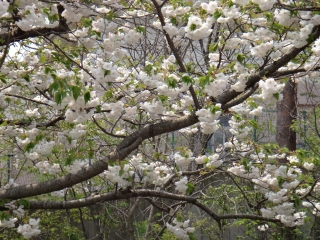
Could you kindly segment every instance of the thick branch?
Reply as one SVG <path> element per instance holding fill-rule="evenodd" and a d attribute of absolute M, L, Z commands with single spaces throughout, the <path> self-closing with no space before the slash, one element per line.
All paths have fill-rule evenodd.
<path fill-rule="evenodd" d="M 145 127 L 144 128 L 133 133 L 128 136 L 119 144 L 118 149 L 131 145 L 136 139 L 140 137 L 144 140 L 155 136 L 169 132 L 175 131 L 192 125 L 198 122 L 198 119 L 194 113 L 191 115 L 179 118 L 179 119 L 167 121 L 150 125 Z"/>
<path fill-rule="evenodd" d="M 243 102 L 255 92 L 259 86 L 259 85 L 257 82 L 254 86 L 240 97 L 234 100 L 229 102 L 229 103 L 224 104 L 221 108 L 221 109 L 226 110 Z"/>
<path fill-rule="evenodd" d="M 35 37 L 43 36 L 47 36 L 53 34 L 60 35 L 58 34 L 63 34 L 69 32 L 69 29 L 64 18 L 61 17 L 61 13 L 65 10 L 64 9 L 62 5 L 58 5 L 57 8 L 58 8 L 58 12 L 60 16 L 59 26 L 55 28 L 46 28 L 36 29 L 28 31 L 24 31 L 19 28 L 12 32 L 10 38 L 9 37 L 9 33 L 0 34 L 0 39 L 10 39 L 10 43 L 17 42 L 27 39 Z M 8 43 L 4 42 L 0 42 L 0 46 L 4 46 Z"/>
<path fill-rule="evenodd" d="M 302 51 L 312 44 L 314 42 L 311 42 L 304 46 L 305 47 L 297 48 L 293 47 L 288 53 L 283 56 L 277 61 L 274 62 L 269 66 L 260 71 L 260 72 L 252 74 L 248 77 L 248 80 L 246 84 L 246 89 L 250 89 L 264 77 L 271 77 L 277 70 L 285 65 L 293 59 Z M 229 90 L 221 95 L 216 99 L 216 102 L 222 104 L 222 106 L 226 104 L 233 99 L 240 95 L 243 92 L 237 92 L 233 90 Z M 320 27 L 318 26 L 313 29 L 312 39 L 316 40 L 320 35 Z"/>
<path fill-rule="evenodd" d="M 196 197 L 174 194 L 163 191 L 149 190 L 143 189 L 141 190 L 136 190 L 132 192 L 126 192 L 124 195 L 120 192 L 110 192 L 105 194 L 99 195 L 94 196 L 83 199 L 66 201 L 57 202 L 47 201 L 30 201 L 30 209 L 65 209 L 78 208 L 92 205 L 107 201 L 119 200 L 135 198 L 140 197 L 157 197 L 169 199 L 173 200 L 184 201 L 194 205 L 200 208 L 218 222 L 223 219 L 249 219 L 266 221 L 273 222 L 281 222 L 277 219 L 266 218 L 261 216 L 255 215 L 240 214 L 228 215 L 218 215 L 212 210 L 208 207 L 198 201 Z"/>
<path fill-rule="evenodd" d="M 142 138 L 137 138 L 135 142 L 126 148 L 121 148 L 123 149 L 111 153 L 106 161 L 99 160 L 90 166 L 79 171 L 75 174 L 69 174 L 60 178 L 55 179 L 39 183 L 26 185 L 5 190 L 0 191 L 0 199 L 9 199 L 13 200 L 48 193 L 70 187 L 76 184 L 86 180 L 92 178 L 97 175 L 108 169 L 108 161 L 122 160 L 138 147 L 142 141 Z"/>

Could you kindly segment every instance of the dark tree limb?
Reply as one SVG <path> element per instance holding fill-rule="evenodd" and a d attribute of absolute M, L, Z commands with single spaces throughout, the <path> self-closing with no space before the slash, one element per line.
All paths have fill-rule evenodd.
<path fill-rule="evenodd" d="M 58 13 L 60 18 L 58 27 L 53 28 L 49 28 L 33 29 L 29 31 L 24 31 L 17 27 L 16 29 L 11 32 L 13 33 L 8 33 L 0 34 L 0 39 L 7 39 L 11 40 L 8 42 L 12 43 L 17 42 L 31 38 L 43 36 L 48 36 L 52 34 L 58 35 L 60 34 L 64 34 L 70 31 L 65 19 L 61 16 L 62 12 L 64 11 L 64 7 L 60 4 L 56 7 L 58 8 Z M 5 40 L 4 42 L 0 42 L 0 46 L 4 46 L 8 44 Z M 14 19 L 15 21 L 19 20 L 19 19 L 16 15 Z"/>
<path fill-rule="evenodd" d="M 208 207 L 203 204 L 195 197 L 177 194 L 170 193 L 163 191 L 150 190 L 144 189 L 136 190 L 132 192 L 126 192 L 124 195 L 120 192 L 111 192 L 104 194 L 94 196 L 83 199 L 66 201 L 57 202 L 47 201 L 30 201 L 30 209 L 69 209 L 83 207 L 101 203 L 102 202 L 135 198 L 140 197 L 157 197 L 174 200 L 187 202 L 196 206 L 201 209 L 209 215 L 215 220 L 219 223 L 222 219 L 248 219 L 265 221 L 272 222 L 281 222 L 277 219 L 267 218 L 257 215 L 241 214 L 219 215 L 212 210 Z"/>
<path fill-rule="evenodd" d="M 14 200 L 22 198 L 44 194 L 70 187 L 76 184 L 86 180 L 94 177 L 108 169 L 108 161 L 122 160 L 138 147 L 142 141 L 142 138 L 137 138 L 135 142 L 131 145 L 125 148 L 112 152 L 109 156 L 105 161 L 100 160 L 94 163 L 90 166 L 83 169 L 74 174 L 69 174 L 60 178 L 55 179 L 43 182 L 32 184 L 22 186 L 0 191 L 0 199 L 9 199 Z"/>

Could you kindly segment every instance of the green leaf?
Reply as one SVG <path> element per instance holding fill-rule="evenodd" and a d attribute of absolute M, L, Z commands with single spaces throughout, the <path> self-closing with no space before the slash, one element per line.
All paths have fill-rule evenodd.
<path fill-rule="evenodd" d="M 217 9 L 214 13 L 214 17 L 216 21 L 221 15 L 222 17 L 223 13 Z"/>
<path fill-rule="evenodd" d="M 183 222 L 183 218 L 180 212 L 178 212 L 176 216 L 177 221 L 179 222 Z"/>
<path fill-rule="evenodd" d="M 281 187 L 285 180 L 284 179 L 282 176 L 277 176 L 278 184 L 280 187 Z"/>
<path fill-rule="evenodd" d="M 1 82 L 5 83 L 6 84 L 7 83 L 6 78 L 6 76 L 0 73 L 0 78 Z"/>
<path fill-rule="evenodd" d="M 189 195 L 193 192 L 195 188 L 193 183 L 189 182 L 185 185 L 187 186 L 186 194 Z"/>
<path fill-rule="evenodd" d="M 94 151 L 93 150 L 89 150 L 88 153 L 89 160 L 90 158 L 91 160 L 94 156 Z"/>
<path fill-rule="evenodd" d="M 200 16 L 202 17 L 206 17 L 207 11 L 202 8 L 200 8 L 199 13 Z"/>
<path fill-rule="evenodd" d="M 152 74 L 152 72 L 153 66 L 149 64 L 147 65 L 146 65 L 144 69 L 147 74 L 147 75 L 151 76 Z"/>
<path fill-rule="evenodd" d="M 28 200 L 24 199 L 20 199 L 16 202 L 18 202 L 19 206 L 22 205 L 26 208 L 24 209 L 26 209 L 30 208 L 30 204 Z"/>
<path fill-rule="evenodd" d="M 47 74 L 55 72 L 55 69 L 51 69 L 49 66 L 45 66 L 45 72 L 44 70 L 45 74 Z"/>
<path fill-rule="evenodd" d="M 250 125 L 255 129 L 259 128 L 258 127 L 258 122 L 257 121 L 252 119 L 253 120 L 249 120 Z"/>
<path fill-rule="evenodd" d="M 249 171 L 250 169 L 249 165 L 250 161 L 250 160 L 246 158 L 242 158 L 240 162 L 244 167 L 246 171 Z"/>
<path fill-rule="evenodd" d="M 274 93 L 273 95 L 278 101 L 279 99 L 280 94 L 278 93 Z"/>
<path fill-rule="evenodd" d="M 301 201 L 300 197 L 296 194 L 293 194 L 294 202 L 295 203 L 295 207 L 300 207 L 301 205 Z"/>
<path fill-rule="evenodd" d="M 233 5 L 234 5 L 232 1 L 228 1 L 228 4 L 227 4 L 230 9 Z"/>
<path fill-rule="evenodd" d="M 119 176 L 122 176 L 124 174 L 124 170 L 122 168 L 119 172 Z"/>
<path fill-rule="evenodd" d="M 221 110 L 219 106 L 213 105 L 212 104 L 209 108 L 212 114 L 215 114 L 216 112 Z"/>
<path fill-rule="evenodd" d="M 184 83 L 189 84 L 193 84 L 193 81 L 190 76 L 186 75 L 182 77 L 181 81 Z"/>
<path fill-rule="evenodd" d="M 237 61 L 241 63 L 242 65 L 245 59 L 245 55 L 243 54 L 238 54 L 237 57 Z"/>
<path fill-rule="evenodd" d="M 309 34 L 308 38 L 307 39 L 308 44 L 311 44 L 315 39 L 314 40 L 313 34 Z"/>
<path fill-rule="evenodd" d="M 58 82 L 56 81 L 55 81 L 49 86 L 49 90 L 48 90 L 50 95 L 53 95 L 54 92 L 58 90 L 59 86 Z"/>
<path fill-rule="evenodd" d="M 98 113 L 101 113 L 102 109 L 101 110 L 101 105 L 97 105 L 99 106 L 96 106 L 96 109 Z"/>
<path fill-rule="evenodd" d="M 154 159 L 158 159 L 160 156 L 161 155 L 157 152 L 154 152 L 153 157 Z"/>
<path fill-rule="evenodd" d="M 24 149 L 26 152 L 30 152 L 35 146 L 36 144 L 33 142 L 31 142 L 27 144 Z"/>
<path fill-rule="evenodd" d="M 81 20 L 80 20 L 82 25 L 85 27 L 91 27 L 92 25 L 92 20 L 89 18 L 81 18 Z"/>
<path fill-rule="evenodd" d="M 188 62 L 186 65 L 187 72 L 193 72 L 195 69 L 195 64 L 191 62 Z"/>
<path fill-rule="evenodd" d="M 116 14 L 112 11 L 111 11 L 107 14 L 106 19 L 110 21 L 116 17 Z"/>
<path fill-rule="evenodd" d="M 71 88 L 72 94 L 75 100 L 77 100 L 81 93 L 81 88 L 77 86 L 71 86 Z"/>
<path fill-rule="evenodd" d="M 218 43 L 211 43 L 209 46 L 209 51 L 210 53 L 215 52 L 218 48 Z"/>
<path fill-rule="evenodd" d="M 273 18 L 273 16 L 270 12 L 266 11 L 265 10 L 264 14 L 266 18 L 269 22 L 271 22 Z"/>
<path fill-rule="evenodd" d="M 170 16 L 170 22 L 174 25 L 176 26 L 178 22 L 177 23 L 177 18 L 172 16 Z"/>
<path fill-rule="evenodd" d="M 90 100 L 91 96 L 89 91 L 85 93 L 84 96 L 85 104 Z"/>
<path fill-rule="evenodd" d="M 40 61 L 39 59 L 40 63 L 45 63 L 47 59 L 45 55 L 46 54 L 41 54 Z"/>
<path fill-rule="evenodd" d="M 167 77 L 169 78 L 166 78 L 166 82 L 167 82 L 169 87 L 174 88 L 176 88 L 178 83 L 176 79 L 171 77 Z"/>
<path fill-rule="evenodd" d="M 168 96 L 162 95 L 158 95 L 158 97 L 162 103 L 164 103 L 168 100 Z"/>
<path fill-rule="evenodd" d="M 271 30 L 272 30 L 279 34 L 282 34 L 285 28 L 284 26 L 274 21 L 272 25 L 271 26 Z"/>
<path fill-rule="evenodd" d="M 28 75 L 23 76 L 23 78 L 28 82 L 30 82 L 30 76 Z"/>
<path fill-rule="evenodd" d="M 190 28 L 191 31 L 194 31 L 196 29 L 197 25 L 195 24 L 191 24 L 189 28 Z"/>
<path fill-rule="evenodd" d="M 193 233 L 188 233 L 189 239 L 190 240 L 197 240 L 197 239 L 194 235 Z"/>
<path fill-rule="evenodd" d="M 54 99 L 57 104 L 61 104 L 62 102 L 62 93 L 59 91 L 55 93 L 54 98 Z"/>
<path fill-rule="evenodd" d="M 199 84 L 202 88 L 209 83 L 210 83 L 210 79 L 209 76 L 202 76 L 204 77 L 200 77 L 199 80 Z"/>
<path fill-rule="evenodd" d="M 137 26 L 136 29 L 137 32 L 141 33 L 146 34 L 146 29 L 142 26 Z"/>
<path fill-rule="evenodd" d="M 110 89 L 106 91 L 105 95 L 106 99 L 107 97 L 108 99 L 113 97 L 113 91 Z"/>
<path fill-rule="evenodd" d="M 44 136 L 42 134 L 38 134 L 36 137 L 35 141 L 38 142 L 40 142 L 43 138 Z"/>
<path fill-rule="evenodd" d="M 68 166 L 72 164 L 72 163 L 75 159 L 73 154 L 68 154 L 68 155 L 65 161 L 65 166 Z"/>
<path fill-rule="evenodd" d="M 104 77 L 110 74 L 111 71 L 109 70 L 105 70 L 104 75 Z"/>
<path fill-rule="evenodd" d="M 0 211 L 0 220 L 9 220 L 10 218 L 10 213 L 7 211 Z"/>

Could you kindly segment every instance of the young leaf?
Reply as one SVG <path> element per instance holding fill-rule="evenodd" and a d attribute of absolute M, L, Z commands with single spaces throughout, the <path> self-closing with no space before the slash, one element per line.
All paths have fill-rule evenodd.
<path fill-rule="evenodd" d="M 209 83 L 210 83 L 210 79 L 209 76 L 202 76 L 204 77 L 200 77 L 199 80 L 199 84 L 202 88 L 203 87 Z"/>
<path fill-rule="evenodd" d="M 0 211 L 0 220 L 9 220 L 10 216 L 9 212 L 7 211 Z"/>
<path fill-rule="evenodd" d="M 62 93 L 59 91 L 55 93 L 54 98 L 54 99 L 57 104 L 61 104 L 62 102 Z"/>
<path fill-rule="evenodd" d="M 90 92 L 86 92 L 84 95 L 85 104 L 89 101 L 91 97 Z"/>
<path fill-rule="evenodd" d="M 19 206 L 22 205 L 26 208 L 24 209 L 30 208 L 30 204 L 28 200 L 24 199 L 19 199 L 18 202 Z"/>
<path fill-rule="evenodd" d="M 35 146 L 36 144 L 33 142 L 29 142 L 31 143 L 28 143 L 24 149 L 26 152 L 30 152 Z"/>
<path fill-rule="evenodd" d="M 110 74 L 111 71 L 109 70 L 105 70 L 104 75 L 104 77 Z"/>
<path fill-rule="evenodd" d="M 195 187 L 193 183 L 189 182 L 186 184 L 187 186 L 186 194 L 189 195 L 193 192 Z"/>
<path fill-rule="evenodd" d="M 192 84 L 193 82 L 193 81 L 190 76 L 186 75 L 182 77 L 181 81 L 184 83 L 188 84 Z"/>
<path fill-rule="evenodd" d="M 220 16 L 224 15 L 222 13 L 222 12 L 217 9 L 214 13 L 214 17 L 216 21 Z"/>
<path fill-rule="evenodd" d="M 167 82 L 169 87 L 174 88 L 178 87 L 177 86 L 177 82 L 178 83 L 176 79 L 171 77 L 170 77 L 166 79 Z"/>
<path fill-rule="evenodd" d="M 75 100 L 77 100 L 81 93 L 81 91 L 80 87 L 76 86 L 71 86 L 71 88 L 72 94 Z"/>
<path fill-rule="evenodd" d="M 28 75 L 23 76 L 23 78 L 28 82 L 30 82 L 30 76 Z"/>
<path fill-rule="evenodd" d="M 136 29 L 137 32 L 145 34 L 146 33 L 146 29 L 142 26 L 137 26 Z"/>
<path fill-rule="evenodd" d="M 218 48 L 218 43 L 211 43 L 209 46 L 209 51 L 210 53 L 215 52 Z"/>
<path fill-rule="evenodd" d="M 197 25 L 195 24 L 191 24 L 189 28 L 190 28 L 191 31 L 194 31 L 196 29 Z"/>
<path fill-rule="evenodd" d="M 147 74 L 147 75 L 151 76 L 152 74 L 152 72 L 153 66 L 149 64 L 147 65 L 146 65 L 144 69 Z"/>

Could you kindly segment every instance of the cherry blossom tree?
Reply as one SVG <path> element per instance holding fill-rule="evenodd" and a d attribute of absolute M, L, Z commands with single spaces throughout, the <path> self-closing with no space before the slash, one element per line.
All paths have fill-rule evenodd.
<path fill-rule="evenodd" d="M 124 1 L 118 0 L 92 1 L 0 0 L 0 77 L 1 151 L 3 162 L 2 186 L 0 190 L 2 228 L 12 228 L 25 238 L 41 237 L 41 218 L 29 218 L 23 221 L 27 209 L 79 209 L 124 200 L 129 203 L 125 225 L 127 229 L 126 239 L 134 239 L 133 217 L 138 206 L 144 202 L 150 204 L 148 219 L 151 223 L 155 209 L 161 213 L 162 226 L 155 236 L 148 223 L 144 239 L 160 238 L 166 229 L 181 239 L 194 239 L 196 222 L 189 220 L 187 214 L 191 206 L 210 219 L 221 230 L 228 221 L 243 220 L 257 224 L 255 230 L 275 234 L 273 229 L 282 226 L 293 230 L 304 224 L 306 217 L 312 220 L 319 214 L 320 206 L 319 198 L 320 184 L 315 172 L 320 162 L 318 152 L 313 149 L 292 152 L 273 143 L 263 144 L 253 141 L 252 132 L 260 127 L 253 117 L 261 114 L 263 110 L 281 100 L 285 83 L 307 82 L 319 77 L 320 33 L 320 6 L 316 1 L 264 0 L 217 0 L 213 1 L 147 0 Z M 211 150 L 207 148 L 213 134 L 224 129 L 220 121 L 225 117 L 229 118 L 228 138 L 219 147 Z M 16 174 L 12 178 L 4 164 L 9 158 Z M 20 180 L 26 175 L 31 176 L 33 182 L 27 183 Z M 316 120 L 309 124 L 317 125 Z"/>

